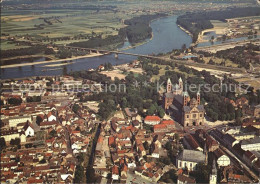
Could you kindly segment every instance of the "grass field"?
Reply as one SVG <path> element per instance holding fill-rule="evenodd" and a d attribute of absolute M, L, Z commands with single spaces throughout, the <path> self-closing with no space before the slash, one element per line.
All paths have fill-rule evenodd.
<path fill-rule="evenodd" d="M 225 61 L 226 65 L 226 66 L 237 67 L 239 66 L 237 64 L 232 62 L 232 61 L 228 59 L 224 60 L 220 58 L 214 57 L 216 58 L 212 58 L 212 60 L 216 63 L 220 64 L 221 62 Z M 208 63 L 211 58 L 212 57 L 205 57 L 203 58 L 206 64 L 207 63 Z"/>
<path fill-rule="evenodd" d="M 30 46 L 19 45 L 21 46 L 19 46 L 14 43 L 12 43 L 8 41 L 3 40 L 2 42 L 1 40 L 1 50 L 7 50 L 15 48 L 26 48 Z"/>
<path fill-rule="evenodd" d="M 1 45 L 2 49 L 20 48 L 23 46 L 17 46 L 14 44 L 4 41 L 9 37 L 14 37 L 16 41 L 24 41 L 29 42 L 34 41 L 40 39 L 44 39 L 48 38 L 51 39 L 42 43 L 47 44 L 51 42 L 57 44 L 68 44 L 74 42 L 82 41 L 86 41 L 88 37 L 99 35 L 101 35 L 103 39 L 109 35 L 114 35 L 118 34 L 118 30 L 124 26 L 123 21 L 142 14 L 143 13 L 138 13 L 133 15 L 120 12 L 115 13 L 111 11 L 106 10 L 102 10 L 98 12 L 91 10 L 50 10 L 48 11 L 40 10 L 30 11 L 19 10 L 15 11 L 6 11 L 2 12 L 1 23 L 1 40 L 3 40 Z M 74 39 L 66 40 L 58 39 L 62 37 L 69 37 Z M 51 22 L 50 24 L 44 20 Z"/>
<path fill-rule="evenodd" d="M 152 75 L 154 76 L 150 79 L 153 81 L 158 80 L 161 78 L 159 77 L 165 75 L 166 69 L 164 69 L 168 66 L 164 65 L 152 64 L 154 66 L 158 66 L 160 68 L 159 73 L 158 75 Z M 170 66 L 167 67 L 169 67 L 169 71 L 174 71 L 185 75 L 187 77 L 191 77 L 195 76 L 193 74 L 189 74 L 185 72 L 180 71 L 176 66 L 174 70 L 172 70 Z"/>
<path fill-rule="evenodd" d="M 245 78 L 236 79 L 236 81 L 240 82 L 241 83 L 247 84 L 253 87 L 254 87 L 255 92 L 257 89 L 260 89 L 260 81 L 254 78 L 245 77 Z"/>

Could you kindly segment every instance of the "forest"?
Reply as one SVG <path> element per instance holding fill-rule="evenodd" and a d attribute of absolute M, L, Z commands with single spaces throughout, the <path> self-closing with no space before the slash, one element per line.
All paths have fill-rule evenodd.
<path fill-rule="evenodd" d="M 193 36 L 193 40 L 194 44 L 197 41 L 199 33 L 204 30 L 207 29 L 213 28 L 213 26 L 210 20 L 215 20 L 226 21 L 225 19 L 250 16 L 259 16 L 260 14 L 260 7 L 245 7 L 243 8 L 233 8 L 221 11 L 212 11 L 206 12 L 208 11 L 193 13 L 187 13 L 184 15 L 179 16 L 177 19 L 177 24 L 178 24 L 190 32 Z"/>

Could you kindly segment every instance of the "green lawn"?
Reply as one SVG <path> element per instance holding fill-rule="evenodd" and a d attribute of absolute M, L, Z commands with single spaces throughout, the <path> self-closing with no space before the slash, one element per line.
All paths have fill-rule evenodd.
<path fill-rule="evenodd" d="M 151 64 L 154 66 L 156 66 L 156 65 L 160 68 L 159 73 L 158 75 L 153 75 L 152 80 L 153 81 L 158 80 L 161 78 L 159 77 L 165 75 L 166 69 L 165 71 L 166 65 Z M 176 67 L 175 68 L 173 71 L 183 74 L 187 77 L 191 77 L 195 76 L 193 74 L 189 74 L 181 71 Z M 169 65 L 169 71 L 172 71 L 171 67 Z"/>

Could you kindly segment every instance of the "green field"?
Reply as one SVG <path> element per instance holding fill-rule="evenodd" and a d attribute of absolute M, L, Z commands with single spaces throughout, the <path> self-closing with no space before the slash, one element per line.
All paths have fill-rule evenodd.
<path fill-rule="evenodd" d="M 90 37 L 94 36 L 101 35 L 103 39 L 110 35 L 117 35 L 119 29 L 125 26 L 123 23 L 124 20 L 139 15 L 139 13 L 133 15 L 125 13 L 117 12 L 117 13 L 107 10 L 103 10 L 98 12 L 91 10 L 56 10 L 42 11 L 44 10 L 28 11 L 19 10 L 15 11 L 3 11 L 1 19 L 1 38 L 2 42 L 1 45 L 2 49 L 8 49 L 26 47 L 22 45 L 17 46 L 17 44 L 7 41 L 8 37 L 14 37 L 15 41 L 30 42 L 42 42 L 45 44 L 51 43 L 60 44 L 68 44 L 74 42 L 87 41 Z M 68 37 L 68 40 L 63 40 L 62 37 Z M 52 23 L 50 24 L 46 23 L 44 19 Z"/>

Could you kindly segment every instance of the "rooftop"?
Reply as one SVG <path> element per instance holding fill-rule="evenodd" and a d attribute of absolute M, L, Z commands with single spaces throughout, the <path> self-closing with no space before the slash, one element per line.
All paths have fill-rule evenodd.
<path fill-rule="evenodd" d="M 204 156 L 203 152 L 199 151 L 191 150 L 184 149 L 177 157 L 177 159 L 186 161 L 195 162 L 204 162 L 205 160 L 205 154 Z"/>

